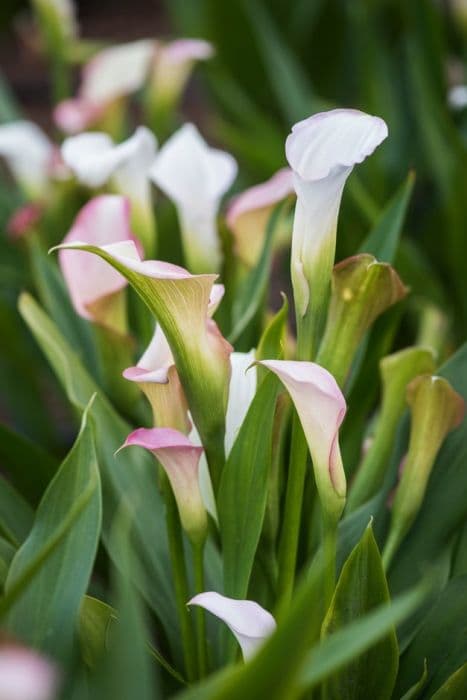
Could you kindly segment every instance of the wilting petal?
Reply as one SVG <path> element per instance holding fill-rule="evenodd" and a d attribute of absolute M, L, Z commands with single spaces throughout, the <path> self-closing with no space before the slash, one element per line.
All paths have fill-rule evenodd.
<path fill-rule="evenodd" d="M 299 323 L 308 311 L 311 318 L 313 342 L 320 332 L 328 297 L 335 252 L 337 220 L 344 185 L 354 166 L 364 160 L 387 137 L 387 126 L 382 119 L 352 109 L 338 109 L 317 114 L 294 125 L 286 143 L 287 159 L 294 173 L 294 184 L 297 194 L 297 200 L 292 240 L 291 271 Z"/>
<path fill-rule="evenodd" d="M 138 127 L 132 137 L 116 146 L 106 133 L 94 132 L 85 133 L 66 139 L 62 147 L 63 159 L 74 173 L 79 181 L 90 187 L 99 187 L 111 180 L 114 187 L 119 193 L 129 197 L 132 204 L 132 224 L 143 242 L 146 250 L 152 250 L 155 235 L 150 186 L 148 177 L 149 169 L 154 160 L 157 143 L 153 134 L 146 127 Z"/>
<path fill-rule="evenodd" d="M 119 294 L 127 284 L 126 279 L 118 272 L 97 257 L 81 252 L 61 250 L 59 254 L 59 263 L 75 309 L 79 315 L 89 320 L 107 325 L 117 326 L 122 331 L 121 319 L 115 319 L 114 315 L 122 310 Z M 80 210 L 71 229 L 64 239 L 64 244 L 71 245 L 77 240 L 94 245 L 108 244 L 130 239 L 136 242 L 130 228 L 130 206 L 128 200 L 116 195 L 101 195 L 91 200 Z"/>
<path fill-rule="evenodd" d="M 275 630 L 276 626 L 275 620 L 271 614 L 254 601 L 232 599 L 215 592 L 205 592 L 197 595 L 189 601 L 188 605 L 196 605 L 201 607 L 213 614 L 227 624 L 239 643 L 245 660 L 249 659 Z"/>
<path fill-rule="evenodd" d="M 251 350 L 249 353 L 241 353 L 233 352 L 230 357 L 231 363 L 231 374 L 229 394 L 226 416 L 225 448 L 227 456 L 230 452 L 256 392 L 257 380 L 257 375 L 256 368 L 252 367 L 247 373 L 248 368 L 251 366 L 255 359 L 255 351 Z"/>
<path fill-rule="evenodd" d="M 33 650 L 13 645 L 0 647 L 0 700 L 53 700 L 58 689 L 58 673 L 53 664 Z"/>
<path fill-rule="evenodd" d="M 193 124 L 185 124 L 162 147 L 149 174 L 153 180 L 176 205 L 180 222 L 185 256 L 189 269 L 195 272 L 215 272 L 220 268 L 221 254 L 216 219 L 221 197 L 231 185 L 236 175 L 237 166 L 233 157 L 228 153 L 209 147 Z"/>
<path fill-rule="evenodd" d="M 326 514 L 334 521 L 339 518 L 345 505 L 346 489 L 346 480 L 341 457 L 338 439 L 338 432 L 346 412 L 346 402 L 333 376 L 326 370 L 315 363 L 297 361 L 263 360 L 258 362 L 275 373 L 287 389 L 293 401 L 305 435 L 312 459 L 316 483 L 322 504 Z"/>
<path fill-rule="evenodd" d="M 5 159 L 12 173 L 29 197 L 38 198 L 44 194 L 49 182 L 49 171 L 53 157 L 53 145 L 39 127 L 32 122 L 24 120 L 0 125 L 0 156 Z"/>
<path fill-rule="evenodd" d="M 408 452 L 404 463 L 400 482 L 397 488 L 393 504 L 390 530 L 383 554 L 383 561 L 388 566 L 396 550 L 410 528 L 422 504 L 428 481 L 438 453 L 449 432 L 459 426 L 464 417 L 465 403 L 461 395 L 457 393 L 446 379 L 426 374 L 416 378 L 407 386 L 407 400 L 411 413 L 411 426 Z"/>
<path fill-rule="evenodd" d="M 224 429 L 230 371 L 229 355 L 232 349 L 208 315 L 211 291 L 217 275 L 191 275 L 187 270 L 169 263 L 151 260 L 142 261 L 133 242 L 128 241 L 100 247 L 76 243 L 65 247 L 89 251 L 104 259 L 125 276 L 155 316 L 168 340 L 183 387 L 189 403 L 191 413 L 201 435 L 207 454 L 213 482 L 217 483 L 224 456 Z"/>
<path fill-rule="evenodd" d="M 231 202 L 227 211 L 226 218 L 227 224 L 234 234 L 236 253 L 247 266 L 252 267 L 257 263 L 264 241 L 267 224 L 273 209 L 279 202 L 294 193 L 293 180 L 293 174 L 290 168 L 283 168 L 265 182 L 250 188 L 235 197 Z M 280 229 L 279 236 L 282 240 L 290 237 L 290 230 L 285 222 L 279 223 Z"/>
<path fill-rule="evenodd" d="M 139 446 L 151 451 L 164 468 L 171 485 L 177 504 L 182 524 L 190 539 L 196 543 L 204 541 L 207 531 L 207 518 L 199 487 L 198 464 L 203 448 L 193 445 L 185 435 L 176 430 L 168 428 L 156 428 L 150 429 L 142 428 L 132 432 L 122 447 Z"/>

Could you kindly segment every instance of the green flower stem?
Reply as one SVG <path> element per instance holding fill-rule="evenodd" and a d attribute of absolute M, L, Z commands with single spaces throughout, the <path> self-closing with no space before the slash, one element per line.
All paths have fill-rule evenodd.
<path fill-rule="evenodd" d="M 291 599 L 294 585 L 298 544 L 300 529 L 304 482 L 306 473 L 308 449 L 306 441 L 298 416 L 294 414 L 292 426 L 292 439 L 290 460 L 282 528 L 279 545 L 278 560 L 279 575 L 278 580 L 278 597 L 282 604 L 288 605 Z"/>
<path fill-rule="evenodd" d="M 328 522 L 325 517 L 323 533 L 325 565 L 324 584 L 324 591 L 323 602 L 324 606 L 323 613 L 323 619 L 326 614 L 332 600 L 334 592 L 336 580 L 336 563 L 337 541 L 337 522 Z"/>
<path fill-rule="evenodd" d="M 202 678 L 206 675 L 207 669 L 207 655 L 205 611 L 200 606 L 196 606 L 194 613 L 195 617 L 196 637 L 197 647 L 198 669 L 199 677 Z M 193 544 L 193 559 L 195 590 L 196 594 L 204 592 L 205 588 L 204 571 L 204 541 L 203 543 Z"/>
<path fill-rule="evenodd" d="M 174 581 L 175 593 L 181 631 L 186 673 L 188 680 L 194 680 L 196 676 L 196 643 L 190 615 L 186 605 L 189 599 L 189 589 L 181 527 L 176 504 L 168 479 L 163 472 L 162 477 L 164 495 L 166 504 L 166 518 L 169 549 Z"/>

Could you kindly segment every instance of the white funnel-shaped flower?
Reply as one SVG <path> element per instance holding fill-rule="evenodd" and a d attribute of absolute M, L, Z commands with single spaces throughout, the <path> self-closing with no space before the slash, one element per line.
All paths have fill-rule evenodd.
<path fill-rule="evenodd" d="M 0 125 L 0 157 L 4 158 L 12 174 L 29 198 L 36 199 L 42 196 L 48 187 L 54 152 L 53 145 L 41 129 L 31 121 L 22 120 Z"/>

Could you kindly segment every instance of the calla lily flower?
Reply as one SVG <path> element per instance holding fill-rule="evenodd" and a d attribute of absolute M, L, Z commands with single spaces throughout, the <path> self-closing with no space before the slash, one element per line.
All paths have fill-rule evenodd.
<path fill-rule="evenodd" d="M 314 363 L 302 361 L 262 360 L 258 362 L 276 374 L 287 389 L 293 401 L 305 435 L 313 463 L 316 484 L 324 512 L 331 523 L 336 523 L 344 509 L 346 494 L 346 480 L 338 440 L 338 432 L 346 412 L 346 403 L 343 395 L 333 376 L 325 369 Z"/>
<path fill-rule="evenodd" d="M 54 146 L 40 128 L 30 121 L 23 120 L 0 125 L 0 157 L 4 158 L 11 172 L 28 197 L 34 199 L 42 197 L 48 189 L 50 175 L 54 158 Z"/>
<path fill-rule="evenodd" d="M 216 488 L 224 458 L 224 447 L 223 442 L 230 370 L 229 358 L 232 348 L 220 333 L 214 321 L 207 316 L 211 291 L 217 275 L 191 275 L 187 270 L 169 263 L 151 260 L 142 261 L 133 240 L 119 243 L 100 247 L 77 242 L 60 246 L 61 249 L 74 249 L 87 251 L 103 258 L 127 279 L 155 316 L 167 338 L 191 412 L 206 450 L 213 483 Z"/>
<path fill-rule="evenodd" d="M 257 264 L 263 245 L 268 222 L 274 207 L 280 202 L 294 193 L 293 180 L 293 171 L 289 168 L 282 168 L 267 181 L 250 188 L 233 198 L 229 205 L 226 215 L 226 221 L 235 238 L 235 250 L 240 259 L 249 267 L 253 267 Z M 278 237 L 282 241 L 289 239 L 290 231 L 285 221 L 278 223 L 280 229 Z"/>
<path fill-rule="evenodd" d="M 176 205 L 180 222 L 184 252 L 188 268 L 195 273 L 219 271 L 221 263 L 221 252 L 216 219 L 222 195 L 229 189 L 237 173 L 237 165 L 235 160 L 229 153 L 209 147 L 193 124 L 185 124 L 162 147 L 151 169 L 150 175 L 153 180 Z"/>
<path fill-rule="evenodd" d="M 5 700 L 53 700 L 58 689 L 58 674 L 55 666 L 44 657 L 32 650 L 17 646 L 0 646 L 0 699 Z"/>
<path fill-rule="evenodd" d="M 120 333 L 126 333 L 126 313 L 125 300 L 122 292 L 128 282 L 123 276 L 100 259 L 81 252 L 72 252 L 62 249 L 59 254 L 59 262 L 74 308 L 79 315 L 95 323 L 110 327 Z M 126 198 L 115 195 L 102 195 L 92 199 L 81 209 L 63 242 L 66 246 L 72 246 L 77 240 L 95 245 L 115 243 L 119 241 L 131 239 L 137 244 L 130 227 L 130 204 Z"/>
<path fill-rule="evenodd" d="M 198 465 L 203 448 L 196 446 L 182 433 L 170 428 L 140 428 L 129 435 L 122 447 L 137 446 L 142 447 L 150 451 L 160 463 L 164 469 L 172 488 L 177 505 L 182 525 L 193 543 L 200 544 L 205 540 L 207 532 L 207 517 L 199 486 Z"/>
<path fill-rule="evenodd" d="M 144 127 L 138 127 L 132 137 L 116 146 L 108 134 L 97 132 L 85 133 L 66 139 L 62 146 L 63 159 L 80 182 L 92 188 L 98 188 L 111 181 L 112 186 L 118 193 L 129 197 L 132 204 L 132 223 L 144 244 L 146 249 L 151 250 L 155 233 L 150 187 L 148 176 L 149 169 L 154 160 L 157 144 L 154 134 Z"/>
<path fill-rule="evenodd" d="M 323 323 L 329 292 L 331 274 L 334 261 L 338 213 L 344 185 L 354 166 L 366 159 L 386 137 L 388 132 L 386 124 L 382 119 L 351 109 L 338 109 L 314 115 L 294 125 L 286 143 L 287 160 L 294 173 L 294 184 L 297 195 L 292 241 L 291 271 L 299 332 L 306 314 L 309 321 L 308 332 L 311 337 L 311 344 L 315 345 Z"/>
<path fill-rule="evenodd" d="M 188 602 L 189 606 L 200 606 L 220 619 L 227 625 L 236 638 L 241 648 L 244 660 L 251 658 L 266 640 L 276 630 L 276 622 L 271 614 L 254 601 L 246 600 L 238 600 L 226 597 L 216 592 L 204 592 L 195 596 Z"/>
<path fill-rule="evenodd" d="M 231 363 L 231 375 L 226 417 L 225 450 L 228 457 L 256 392 L 257 384 L 257 372 L 255 366 L 251 367 L 255 360 L 255 351 L 253 349 L 248 353 L 233 352 L 230 357 Z"/>

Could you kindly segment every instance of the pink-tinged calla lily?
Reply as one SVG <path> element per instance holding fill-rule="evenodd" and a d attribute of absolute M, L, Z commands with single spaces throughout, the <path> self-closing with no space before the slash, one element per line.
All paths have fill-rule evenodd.
<path fill-rule="evenodd" d="M 142 447 L 150 451 L 160 463 L 164 469 L 172 488 L 177 505 L 182 525 L 193 544 L 200 544 L 204 542 L 207 532 L 207 517 L 199 486 L 199 460 L 204 448 L 194 445 L 182 432 L 169 428 L 140 428 L 129 435 L 122 447 L 137 446 Z"/>
<path fill-rule="evenodd" d="M 77 242 L 60 246 L 59 249 L 73 249 L 87 251 L 103 258 L 127 279 L 154 315 L 168 341 L 193 418 L 205 447 L 213 483 L 216 488 L 224 459 L 224 447 L 223 443 L 230 371 L 229 357 L 232 349 L 208 314 L 212 289 L 217 275 L 193 275 L 183 268 L 165 262 L 150 260 L 142 261 L 133 240 L 100 247 Z"/>
<path fill-rule="evenodd" d="M 151 131 L 144 127 L 138 127 L 133 136 L 116 146 L 108 134 L 97 132 L 85 133 L 66 139 L 62 146 L 63 160 L 80 182 L 92 188 L 97 188 L 109 183 L 114 190 L 130 199 L 132 206 L 132 224 L 143 242 L 146 250 L 152 250 L 155 235 L 150 184 L 148 177 L 150 167 L 155 158 L 157 143 Z"/>
<path fill-rule="evenodd" d="M 249 267 L 253 267 L 257 264 L 263 245 L 268 221 L 275 206 L 280 202 L 294 193 L 293 180 L 293 171 L 289 168 L 282 168 L 267 181 L 249 188 L 232 199 L 226 213 L 226 221 L 235 238 L 235 250 L 240 259 Z M 291 232 L 285 221 L 280 221 L 278 225 L 280 230 L 277 237 L 280 242 L 288 241 Z"/>
<path fill-rule="evenodd" d="M 80 252 L 61 250 L 59 254 L 59 262 L 74 308 L 79 315 L 93 322 L 110 327 L 120 333 L 126 333 L 126 314 L 125 299 L 122 293 L 127 284 L 127 279 L 99 258 Z M 126 198 L 115 195 L 102 195 L 92 199 L 81 209 L 63 242 L 67 247 L 79 241 L 94 245 L 109 244 L 130 239 L 137 243 L 130 229 L 130 204 Z"/>
<path fill-rule="evenodd" d="M 227 625 L 236 638 L 241 648 L 242 654 L 245 661 L 252 657 L 267 639 L 276 630 L 276 623 L 273 616 L 256 602 L 248 600 L 239 600 L 226 597 L 216 592 L 204 592 L 195 596 L 188 602 L 189 606 L 200 606 L 220 619 Z"/>
<path fill-rule="evenodd" d="M 29 199 L 36 199 L 43 197 L 48 190 L 51 170 L 54 156 L 54 146 L 42 130 L 31 121 L 22 120 L 0 125 L 0 157 L 4 158 L 12 174 Z"/>
<path fill-rule="evenodd" d="M 335 253 L 337 221 L 342 194 L 345 183 L 355 165 L 364 161 L 387 136 L 388 132 L 385 122 L 381 119 L 353 109 L 337 109 L 314 115 L 294 125 L 286 143 L 287 160 L 294 173 L 294 185 L 297 195 L 292 241 L 291 271 L 299 332 L 303 317 L 308 316 L 310 328 L 311 344 L 315 345 L 324 320 Z"/>
<path fill-rule="evenodd" d="M 346 403 L 343 395 L 333 376 L 325 369 L 315 363 L 302 361 L 262 360 L 258 362 L 275 373 L 286 387 L 293 401 L 305 435 L 313 463 L 316 484 L 325 515 L 330 522 L 335 524 L 339 518 L 345 505 L 346 491 L 346 479 L 339 446 L 338 433 L 346 412 Z"/>
<path fill-rule="evenodd" d="M 48 660 L 33 650 L 18 646 L 4 645 L 0 647 L 0 700 L 54 700 L 58 687 L 59 676 L 56 667 Z"/>
<path fill-rule="evenodd" d="M 161 148 L 151 169 L 150 176 L 155 183 L 176 205 L 180 223 L 184 253 L 188 268 L 194 273 L 215 272 L 221 268 L 221 251 L 217 225 L 217 215 L 222 195 L 230 188 L 236 176 L 237 166 L 235 159 L 229 154 L 223 151 L 209 147 L 193 124 L 184 124 Z"/>
<path fill-rule="evenodd" d="M 35 228 L 40 221 L 42 217 L 44 209 L 41 204 L 33 202 L 23 205 L 14 211 L 7 224 L 7 230 L 10 236 L 14 239 L 19 239 L 26 235 Z"/>

